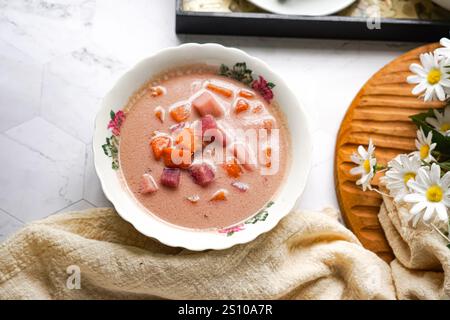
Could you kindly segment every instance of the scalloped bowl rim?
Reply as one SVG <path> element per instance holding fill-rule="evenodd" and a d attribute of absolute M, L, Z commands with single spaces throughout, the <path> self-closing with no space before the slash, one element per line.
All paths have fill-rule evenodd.
<path fill-rule="evenodd" d="M 203 44 L 189 43 L 174 47 L 166 48 L 142 60 L 122 76 L 102 100 L 101 107 L 95 119 L 93 142 L 94 165 L 105 195 L 114 206 L 117 212 L 122 218 L 130 223 L 141 233 L 171 247 L 181 247 L 194 251 L 199 251 L 211 249 L 218 250 L 226 249 L 238 244 L 250 242 L 260 235 L 273 229 L 295 206 L 305 188 L 311 165 L 312 157 L 312 147 L 309 120 L 308 116 L 295 95 L 285 82 L 266 63 L 259 59 L 251 56 L 239 49 L 225 47 L 221 45 L 212 43 Z M 296 128 L 295 132 L 300 131 L 302 136 L 298 148 L 302 155 L 300 164 L 294 162 L 300 158 L 291 154 L 292 159 L 285 180 L 273 200 L 275 203 L 270 209 L 272 213 L 264 223 L 255 224 L 229 237 L 223 234 L 183 228 L 175 226 L 163 221 L 140 206 L 132 196 L 129 191 L 125 190 L 117 172 L 111 169 L 110 159 L 105 156 L 101 147 L 108 135 L 106 128 L 108 116 L 111 109 L 116 110 L 122 109 L 130 97 L 147 81 L 156 74 L 169 68 L 169 63 L 163 67 L 155 65 L 157 61 L 170 59 L 171 55 L 174 60 L 179 60 L 187 62 L 177 62 L 176 66 L 219 60 L 223 63 L 231 63 L 230 57 L 235 57 L 236 62 L 245 61 L 253 71 L 264 76 L 271 81 L 276 83 L 275 95 L 281 91 L 288 102 L 292 115 L 286 116 L 291 134 L 291 149 L 292 147 L 292 129 Z M 147 79 L 136 86 L 136 78 L 143 74 L 147 74 Z M 195 52 L 199 56 L 192 59 L 185 53 Z M 153 68 L 151 72 L 143 72 L 149 66 Z M 215 58 L 221 54 L 226 58 Z M 205 55 L 212 58 L 200 58 Z M 281 110 L 284 107 L 279 102 Z M 122 98 L 128 94 L 127 99 Z M 111 103 L 117 100 L 121 102 Z M 118 100 L 117 96 L 123 97 Z M 288 189 L 289 185 L 293 190 Z"/>

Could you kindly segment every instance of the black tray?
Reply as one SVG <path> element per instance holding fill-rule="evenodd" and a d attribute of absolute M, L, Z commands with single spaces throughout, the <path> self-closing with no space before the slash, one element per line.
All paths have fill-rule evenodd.
<path fill-rule="evenodd" d="M 335 16 L 307 17 L 302 16 L 271 14 L 267 13 L 249 13 L 233 12 L 229 13 L 209 12 L 196 12 L 184 11 L 182 7 L 182 0 L 176 0 L 176 32 L 182 34 L 203 34 L 280 37 L 317 38 L 343 39 L 378 40 L 401 41 L 428 42 L 438 41 L 441 37 L 448 37 L 450 33 L 450 21 L 426 20 L 386 19 L 381 19 L 381 29 L 369 29 L 365 18 Z"/>

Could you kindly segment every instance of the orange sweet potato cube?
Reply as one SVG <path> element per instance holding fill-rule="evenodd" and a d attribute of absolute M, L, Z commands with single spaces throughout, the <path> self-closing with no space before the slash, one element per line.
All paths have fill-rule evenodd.
<path fill-rule="evenodd" d="M 223 165 L 223 166 L 229 177 L 237 178 L 242 174 L 242 170 L 240 166 L 236 161 L 234 158 L 232 161 L 229 161 Z"/>
<path fill-rule="evenodd" d="M 161 158 L 163 151 L 163 149 L 168 147 L 171 143 L 171 141 L 170 137 L 166 136 L 156 136 L 151 140 L 150 145 L 154 156 L 157 161 Z"/>
<path fill-rule="evenodd" d="M 238 114 L 242 112 L 247 111 L 249 109 L 249 105 L 247 101 L 243 99 L 239 99 L 236 103 L 235 108 L 235 113 Z"/>
<path fill-rule="evenodd" d="M 251 99 L 255 97 L 254 93 L 248 90 L 243 89 L 239 91 L 239 96 L 244 98 Z"/>
<path fill-rule="evenodd" d="M 210 83 L 205 87 L 210 90 L 216 93 L 228 98 L 232 97 L 233 93 L 233 91 L 227 88 L 221 87 L 211 83 Z"/>
<path fill-rule="evenodd" d="M 190 117 L 191 112 L 189 106 L 187 105 L 181 105 L 171 108 L 170 113 L 172 119 L 178 123 L 182 122 L 186 120 Z"/>
<path fill-rule="evenodd" d="M 201 146 L 201 137 L 197 136 L 195 136 L 194 131 L 192 128 L 183 128 L 177 135 L 175 139 L 175 144 L 182 149 L 190 150 L 191 154 L 197 151 Z"/>
<path fill-rule="evenodd" d="M 186 153 L 187 150 L 183 149 L 168 147 L 163 149 L 162 154 L 163 160 L 166 167 L 171 168 L 177 168 L 186 169 L 190 166 L 192 161 L 190 152 Z M 174 157 L 178 157 L 176 161 Z"/>

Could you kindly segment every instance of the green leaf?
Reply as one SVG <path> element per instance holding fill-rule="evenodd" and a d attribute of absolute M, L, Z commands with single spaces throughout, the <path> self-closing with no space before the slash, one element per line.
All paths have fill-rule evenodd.
<path fill-rule="evenodd" d="M 270 82 L 268 82 L 267 86 L 271 89 L 273 89 L 276 85 L 274 83 Z"/>
<path fill-rule="evenodd" d="M 411 116 L 412 121 L 416 124 L 418 128 L 422 128 L 426 136 L 431 131 L 433 135 L 433 141 L 437 144 L 435 149 L 442 154 L 450 157 L 450 137 L 446 137 L 436 130 L 426 122 L 426 118 L 430 117 L 435 118 L 434 114 L 433 109 L 428 110 L 430 111 Z"/>
<path fill-rule="evenodd" d="M 268 216 L 267 212 L 263 211 L 261 211 L 253 217 L 249 219 L 244 223 L 247 224 L 255 224 L 260 221 L 264 221 L 267 217 Z"/>
<path fill-rule="evenodd" d="M 444 162 L 438 163 L 441 168 L 446 172 L 449 172 L 450 170 L 450 161 L 448 161 Z"/>
<path fill-rule="evenodd" d="M 232 235 L 236 232 L 233 231 L 231 231 L 227 233 L 227 237 L 233 236 Z"/>
<path fill-rule="evenodd" d="M 241 63 L 236 63 L 231 69 L 227 66 L 223 64 L 220 66 L 219 73 L 220 75 L 228 77 L 237 80 L 246 84 L 249 85 L 253 82 L 252 71 L 253 70 L 248 69 L 245 62 L 239 62 Z"/>
<path fill-rule="evenodd" d="M 110 116 L 111 120 L 114 120 L 115 116 L 115 113 L 112 109 L 110 112 Z"/>
<path fill-rule="evenodd" d="M 270 201 L 266 206 L 265 208 L 261 210 L 254 216 L 246 221 L 245 220 L 245 224 L 255 224 L 260 221 L 265 221 L 267 218 L 269 214 L 267 210 L 267 209 L 271 207 L 274 203 L 273 201 Z"/>
<path fill-rule="evenodd" d="M 223 64 L 221 64 L 219 72 L 220 75 L 227 76 L 227 75 L 229 71 L 229 70 L 228 66 L 227 66 Z"/>
<path fill-rule="evenodd" d="M 250 72 L 251 74 L 252 70 L 249 69 L 248 70 L 245 62 L 240 62 L 242 63 L 236 63 L 233 67 L 233 71 L 237 74 L 244 74 Z"/>
<path fill-rule="evenodd" d="M 118 159 L 116 159 L 112 161 L 112 169 L 114 170 L 118 170 L 119 168 L 119 164 L 117 160 Z"/>
<path fill-rule="evenodd" d="M 107 136 L 106 140 L 106 144 L 103 144 L 102 146 L 103 152 L 104 150 L 105 155 L 112 158 L 112 169 L 116 170 L 119 169 L 118 150 L 118 141 L 117 137 L 113 136 L 109 138 Z"/>
<path fill-rule="evenodd" d="M 268 212 L 266 211 L 265 210 L 262 214 L 257 217 L 257 220 L 260 221 L 264 221 L 266 220 L 268 216 Z"/>
<path fill-rule="evenodd" d="M 109 148 L 108 144 L 104 144 L 103 146 L 102 144 L 102 148 L 105 154 L 105 155 L 109 157 L 110 155 L 108 149 L 109 151 L 108 146 Z"/>
<path fill-rule="evenodd" d="M 447 248 L 449 248 L 450 250 L 450 242 L 448 245 L 447 243 Z"/>

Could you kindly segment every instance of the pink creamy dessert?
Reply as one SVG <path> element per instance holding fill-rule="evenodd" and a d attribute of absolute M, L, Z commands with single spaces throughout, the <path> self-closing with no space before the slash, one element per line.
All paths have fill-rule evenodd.
<path fill-rule="evenodd" d="M 195 229 L 224 228 L 243 221 L 255 214 L 273 198 L 282 183 L 289 165 L 289 134 L 281 114 L 274 102 L 243 83 L 227 77 L 219 75 L 216 67 L 195 65 L 168 72 L 155 78 L 134 96 L 125 110 L 126 118 L 120 130 L 119 160 L 121 171 L 127 186 L 139 203 L 155 215 L 172 224 Z"/>

